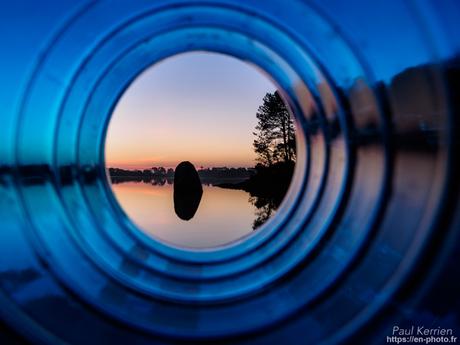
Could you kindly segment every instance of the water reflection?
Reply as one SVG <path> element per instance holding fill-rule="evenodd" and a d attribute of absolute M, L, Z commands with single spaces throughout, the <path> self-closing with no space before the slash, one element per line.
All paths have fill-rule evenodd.
<path fill-rule="evenodd" d="M 277 202 L 274 198 L 269 198 L 253 196 L 249 196 L 249 202 L 254 205 L 256 209 L 255 212 L 255 218 L 252 224 L 252 228 L 255 229 L 263 224 L 274 214 L 276 209 L 277 209 L 281 202 Z"/>
<path fill-rule="evenodd" d="M 174 184 L 152 182 L 132 181 L 118 181 L 111 186 L 117 199 L 128 216 L 142 229 L 151 236 L 176 245 L 188 247 L 202 248 L 223 245 L 244 237 L 261 225 L 274 214 L 277 206 L 275 202 L 252 196 L 243 190 L 222 188 L 206 183 L 202 185 L 202 193 L 200 205 L 193 217 L 186 222 L 179 218 L 175 211 Z"/>

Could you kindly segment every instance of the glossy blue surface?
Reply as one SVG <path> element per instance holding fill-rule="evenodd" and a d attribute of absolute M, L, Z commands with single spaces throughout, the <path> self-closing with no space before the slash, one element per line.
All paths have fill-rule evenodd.
<path fill-rule="evenodd" d="M 324 1 L 228 0 L 198 1 L 20 1 L 0 3 L 0 121 L 0 314 L 7 343 L 19 336 L 33 343 L 116 344 L 227 343 L 231 344 L 376 343 L 382 342 L 394 324 L 426 322 L 459 329 L 459 269 L 454 256 L 459 253 L 459 139 L 454 134 L 459 127 L 460 5 L 457 0 L 427 1 Z M 209 250 L 189 250 L 171 247 L 148 238 L 122 214 L 111 193 L 104 170 L 104 138 L 112 108 L 132 80 L 150 65 L 175 54 L 196 49 L 225 53 L 260 66 L 282 89 L 298 121 L 298 165 L 290 191 L 274 220 L 243 242 Z"/>

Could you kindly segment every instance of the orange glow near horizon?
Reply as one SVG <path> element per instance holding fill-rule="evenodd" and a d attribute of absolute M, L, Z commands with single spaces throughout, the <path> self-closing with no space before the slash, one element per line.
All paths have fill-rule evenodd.
<path fill-rule="evenodd" d="M 173 207 L 173 185 L 155 186 L 143 183 L 126 182 L 119 184 L 113 184 L 113 191 L 120 204 L 134 222 L 147 234 L 155 238 L 178 246 L 198 248 L 208 248 L 227 244 L 253 233 L 252 224 L 255 217 L 255 206 L 248 202 L 248 194 L 241 190 L 234 190 L 203 186 L 203 195 L 197 211 L 194 217 L 188 221 L 184 221 L 177 217 Z"/>
<path fill-rule="evenodd" d="M 143 169 L 155 166 L 174 168 L 182 161 L 188 160 L 198 167 L 253 167 L 256 162 L 252 144 L 254 139 L 253 132 L 257 122 L 256 113 L 266 92 L 274 92 L 277 88 L 267 77 L 247 63 L 224 55 L 203 53 L 187 53 L 168 59 L 150 68 L 134 81 L 119 101 L 113 113 L 107 135 L 105 153 L 107 167 L 117 167 L 127 169 Z"/>

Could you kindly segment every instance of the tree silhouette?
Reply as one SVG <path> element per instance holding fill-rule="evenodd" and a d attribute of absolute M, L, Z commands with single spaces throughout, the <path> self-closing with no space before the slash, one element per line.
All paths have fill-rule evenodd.
<path fill-rule="evenodd" d="M 255 214 L 256 218 L 253 223 L 254 230 L 268 220 L 276 210 L 281 203 L 289 187 L 294 170 L 296 158 L 295 133 L 294 123 L 287 108 L 278 91 L 272 93 L 267 93 L 263 99 L 263 103 L 258 109 L 256 116 L 258 120 L 257 124 L 253 133 L 255 137 L 253 144 L 254 150 L 257 155 L 257 164 L 255 168 L 256 172 L 245 184 L 245 190 L 249 192 L 250 196 L 249 200 L 256 208 Z"/>
<path fill-rule="evenodd" d="M 259 107 L 256 115 L 258 122 L 255 128 L 256 132 L 253 133 L 256 137 L 253 143 L 254 149 L 257 155 L 257 161 L 264 166 L 270 166 L 275 163 L 282 162 L 286 163 L 295 161 L 295 131 L 293 121 L 285 104 L 277 91 L 273 93 L 267 93 L 263 99 L 263 104 Z"/>
<path fill-rule="evenodd" d="M 248 201 L 256 207 L 255 214 L 256 218 L 253 222 L 252 227 L 255 230 L 266 222 L 272 215 L 279 206 L 273 198 L 250 196 Z"/>

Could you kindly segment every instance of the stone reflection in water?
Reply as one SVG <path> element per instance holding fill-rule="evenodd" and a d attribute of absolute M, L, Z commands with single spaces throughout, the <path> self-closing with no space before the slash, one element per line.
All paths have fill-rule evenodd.
<path fill-rule="evenodd" d="M 277 162 L 267 166 L 259 164 L 254 168 L 209 168 L 197 170 L 190 162 L 183 162 L 175 169 L 155 168 L 143 170 L 125 170 L 117 168 L 109 168 L 109 174 L 112 180 L 112 187 L 118 200 L 127 213 L 146 233 L 176 245 L 198 248 L 206 248 L 228 244 L 249 234 L 275 215 L 288 189 L 296 162 Z"/>
<path fill-rule="evenodd" d="M 188 221 L 194 216 L 199 206 L 203 192 L 201 182 L 198 174 L 193 164 L 187 161 L 183 161 L 175 168 L 174 183 L 174 206 L 175 212 L 180 219 Z"/>

